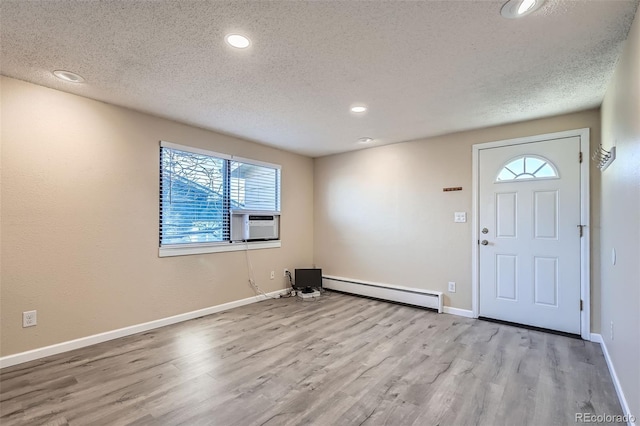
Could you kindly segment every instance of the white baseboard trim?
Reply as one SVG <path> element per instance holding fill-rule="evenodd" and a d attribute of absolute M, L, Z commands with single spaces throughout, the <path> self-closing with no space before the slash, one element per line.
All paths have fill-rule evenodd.
<path fill-rule="evenodd" d="M 256 296 L 222 304 L 152 321 L 110 331 L 68 341 L 11 355 L 0 357 L 0 368 L 4 368 L 73 350 L 146 331 L 216 313 L 242 306 L 254 303 L 267 299 L 265 295 Z M 268 296 L 283 295 L 289 291 L 289 288 L 267 293 Z"/>
<path fill-rule="evenodd" d="M 602 335 L 595 333 L 591 333 L 590 336 L 590 341 L 595 343 L 599 343 L 601 346 L 603 343 Z M 604 353 L 604 350 L 603 351 Z"/>
<path fill-rule="evenodd" d="M 464 317 L 469 318 L 473 318 L 473 313 L 471 310 L 456 308 L 448 306 L 444 306 L 443 311 L 446 314 L 450 314 Z"/>
<path fill-rule="evenodd" d="M 611 359 L 605 342 L 601 334 L 591 333 L 591 341 L 600 344 L 615 388 L 617 395 L 623 411 L 623 415 L 628 415 L 632 414 L 638 416 L 638 413 L 631 413 L 629 406 L 623 391 L 616 372 L 613 363 Z M 636 426 L 636 423 L 629 420 L 627 424 L 629 426 Z"/>
<path fill-rule="evenodd" d="M 433 291 L 420 288 L 407 287 L 393 284 L 373 282 L 357 279 L 333 276 L 327 275 L 323 275 L 323 288 L 384 300 L 392 301 L 435 309 L 442 314 L 443 306 L 443 293 L 438 291 Z"/>

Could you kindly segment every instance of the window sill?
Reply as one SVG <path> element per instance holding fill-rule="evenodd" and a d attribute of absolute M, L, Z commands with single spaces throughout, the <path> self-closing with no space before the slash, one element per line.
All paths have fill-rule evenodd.
<path fill-rule="evenodd" d="M 281 240 L 273 240 L 271 241 L 254 241 L 246 243 L 244 242 L 224 243 L 212 245 L 192 246 L 177 246 L 159 247 L 158 257 L 168 257 L 201 254 L 238 251 L 277 248 L 281 247 Z"/>

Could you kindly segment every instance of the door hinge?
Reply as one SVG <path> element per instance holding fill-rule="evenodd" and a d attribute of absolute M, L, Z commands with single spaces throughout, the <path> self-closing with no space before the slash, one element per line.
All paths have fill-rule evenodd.
<path fill-rule="evenodd" d="M 582 163 L 583 161 L 583 153 L 581 152 L 579 152 L 579 163 Z"/>
<path fill-rule="evenodd" d="M 580 300 L 580 311 L 583 311 L 583 300 Z"/>
<path fill-rule="evenodd" d="M 584 225 L 577 225 L 577 226 L 579 229 L 579 236 L 582 237 L 583 237 L 583 231 Z"/>

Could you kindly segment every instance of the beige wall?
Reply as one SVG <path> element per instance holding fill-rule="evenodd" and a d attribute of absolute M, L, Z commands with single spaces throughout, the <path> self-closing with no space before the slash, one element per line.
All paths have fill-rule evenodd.
<path fill-rule="evenodd" d="M 630 413 L 640 419 L 640 10 L 639 8 L 623 52 L 607 91 L 602 107 L 602 141 L 605 148 L 616 146 L 617 158 L 602 174 L 602 202 L 601 207 L 602 229 L 601 257 L 602 261 L 602 334 L 630 409 Z M 612 249 L 617 253 L 616 265 L 612 261 Z M 613 324 L 613 337 L 611 333 L 611 324 Z"/>
<path fill-rule="evenodd" d="M 591 128 L 591 145 L 596 147 L 600 139 L 599 110 L 590 111 L 509 125 L 471 131 L 319 158 L 315 160 L 314 188 L 315 204 L 314 261 L 326 274 L 446 292 L 445 305 L 471 310 L 471 194 L 472 144 L 582 128 Z M 592 327 L 599 330 L 599 250 L 592 250 Z M 599 193 L 599 177 L 592 169 L 592 247 L 598 247 L 598 211 Z M 454 211 L 467 211 L 468 223 L 453 223 Z M 450 280 L 457 283 L 457 293 L 447 293 L 447 284 Z M 461 192 L 442 192 L 443 187 L 464 187 Z"/>
<path fill-rule="evenodd" d="M 3 77 L 1 81 L 2 206 L 1 217 L 1 355 L 7 355 L 249 297 L 254 294 L 247 282 L 247 269 L 244 252 L 235 252 L 163 258 L 158 258 L 158 211 L 159 141 L 163 140 L 274 163 L 282 164 L 282 248 L 250 251 L 258 283 L 265 292 L 285 288 L 282 269 L 312 264 L 313 214 L 313 160 L 305 157 L 80 97 Z M 38 310 L 38 326 L 26 329 L 21 328 L 21 312 L 33 309 Z M 270 270 L 276 270 L 276 280 L 269 280 Z"/>

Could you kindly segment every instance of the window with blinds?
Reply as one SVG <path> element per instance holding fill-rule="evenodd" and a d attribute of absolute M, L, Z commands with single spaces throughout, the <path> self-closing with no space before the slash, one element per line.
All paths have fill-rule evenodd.
<path fill-rule="evenodd" d="M 280 211 L 280 166 L 231 156 L 165 142 L 161 142 L 160 153 L 160 247 L 186 245 L 205 245 L 230 242 L 230 209 L 249 209 L 253 211 Z"/>
<path fill-rule="evenodd" d="M 252 210 L 279 211 L 280 207 L 279 203 L 280 199 L 279 193 L 280 189 L 280 172 L 279 168 L 267 167 L 255 164 L 245 161 L 230 161 L 230 198 L 231 208 Z"/>

